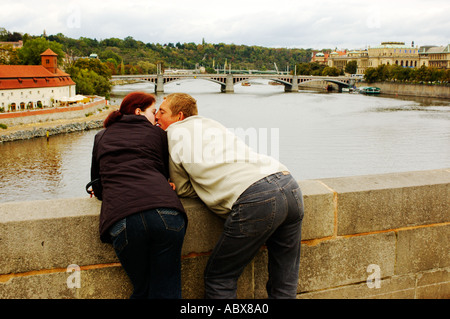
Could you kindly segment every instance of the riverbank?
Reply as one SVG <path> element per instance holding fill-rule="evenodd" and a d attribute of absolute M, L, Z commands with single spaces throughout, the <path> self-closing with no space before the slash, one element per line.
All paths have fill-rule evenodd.
<path fill-rule="evenodd" d="M 110 105 L 108 109 L 101 109 L 92 115 L 67 119 L 60 119 L 52 121 L 24 124 L 12 126 L 5 129 L 0 129 L 0 143 L 5 142 L 28 139 L 39 137 L 49 136 L 60 134 L 86 130 L 95 129 L 103 127 L 103 122 L 110 112 L 118 108 L 118 106 Z"/>
<path fill-rule="evenodd" d="M 382 93 L 390 95 L 399 96 L 428 97 L 437 98 L 450 99 L 450 86 L 438 85 L 416 84 L 403 83 L 391 82 L 377 82 L 369 84 L 365 82 L 358 82 L 356 86 L 358 87 L 363 86 L 369 86 L 376 87 L 380 88 Z"/>
<path fill-rule="evenodd" d="M 414 97 L 439 98 L 442 99 L 450 99 L 450 86 L 425 84 L 416 84 L 393 82 L 377 82 L 373 83 L 361 82 L 356 82 L 356 87 L 370 86 L 380 88 L 382 94 L 397 96 Z M 338 91 L 339 89 L 337 85 L 326 81 L 318 81 L 314 82 L 306 82 L 298 84 L 300 89 L 316 89 L 320 91 L 327 91 L 327 87 L 330 85 L 334 91 Z"/>

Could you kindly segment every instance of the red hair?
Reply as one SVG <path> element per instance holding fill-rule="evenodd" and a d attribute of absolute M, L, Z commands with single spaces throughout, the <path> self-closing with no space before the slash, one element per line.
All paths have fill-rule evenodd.
<path fill-rule="evenodd" d="M 104 121 L 104 126 L 105 128 L 120 120 L 121 117 L 125 114 L 135 114 L 135 110 L 138 108 L 144 111 L 154 103 L 156 102 L 155 97 L 151 94 L 143 92 L 132 92 L 125 97 L 122 102 L 119 109 L 110 113 Z"/>

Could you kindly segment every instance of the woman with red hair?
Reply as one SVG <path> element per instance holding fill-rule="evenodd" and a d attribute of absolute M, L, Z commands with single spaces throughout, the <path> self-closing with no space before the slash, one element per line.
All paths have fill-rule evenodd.
<path fill-rule="evenodd" d="M 186 214 L 180 200 L 169 183 L 167 135 L 165 131 L 155 125 L 156 101 L 153 95 L 141 92 L 133 92 L 126 96 L 121 103 L 119 110 L 111 112 L 104 122 L 104 129 L 95 136 L 92 158 L 91 180 L 101 178 L 101 190 L 95 190 L 95 196 L 102 200 L 100 219 L 100 239 L 104 242 L 112 243 L 116 253 L 134 288 L 131 298 L 160 298 L 176 299 L 181 298 L 181 251 L 187 224 Z"/>

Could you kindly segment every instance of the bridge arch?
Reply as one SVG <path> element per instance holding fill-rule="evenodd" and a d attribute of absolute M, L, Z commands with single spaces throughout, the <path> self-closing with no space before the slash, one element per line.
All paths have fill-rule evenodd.
<path fill-rule="evenodd" d="M 224 91 L 227 85 L 226 78 L 222 77 L 216 77 L 212 76 L 210 77 L 206 77 L 193 75 L 191 76 L 174 76 L 168 77 L 164 79 L 163 84 L 166 84 L 174 82 L 179 82 L 185 80 L 197 79 L 204 80 L 218 84 L 221 86 L 222 91 Z M 156 82 L 155 80 L 155 85 L 157 85 Z"/>
<path fill-rule="evenodd" d="M 341 81 L 343 80 L 339 80 L 330 78 L 307 78 L 301 77 L 299 80 L 299 85 L 310 82 L 317 82 L 321 81 L 333 83 L 337 85 L 338 85 L 339 91 L 342 91 L 342 88 L 346 88 L 352 86 L 352 80 L 348 79 Z"/>

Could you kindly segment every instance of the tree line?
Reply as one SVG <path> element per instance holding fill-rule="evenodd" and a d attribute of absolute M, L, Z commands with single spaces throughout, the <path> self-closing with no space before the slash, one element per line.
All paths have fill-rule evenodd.
<path fill-rule="evenodd" d="M 450 69 L 440 69 L 429 67 L 423 65 L 419 68 L 412 68 L 402 67 L 398 65 L 384 65 L 384 64 L 375 68 L 369 67 L 365 72 L 365 79 L 368 83 L 389 81 L 414 83 L 425 84 L 429 83 L 438 84 L 448 84 L 450 81 Z"/>
<path fill-rule="evenodd" d="M 230 68 L 244 70 L 273 70 L 275 62 L 281 68 L 293 67 L 296 63 L 309 61 L 311 54 L 311 50 L 305 49 L 269 48 L 262 47 L 219 43 L 215 44 L 207 43 L 203 40 L 201 44 L 189 43 L 146 43 L 136 40 L 130 36 L 123 39 L 111 38 L 100 40 L 87 38 L 71 39 L 60 33 L 55 35 L 48 36 L 47 40 L 60 43 L 67 54 L 72 57 L 88 56 L 92 53 L 97 54 L 99 59 L 107 65 L 113 75 L 120 74 L 146 74 L 155 73 L 158 64 L 162 65 L 162 70 L 167 68 L 192 69 L 203 67 L 212 73 L 217 69 Z"/>

